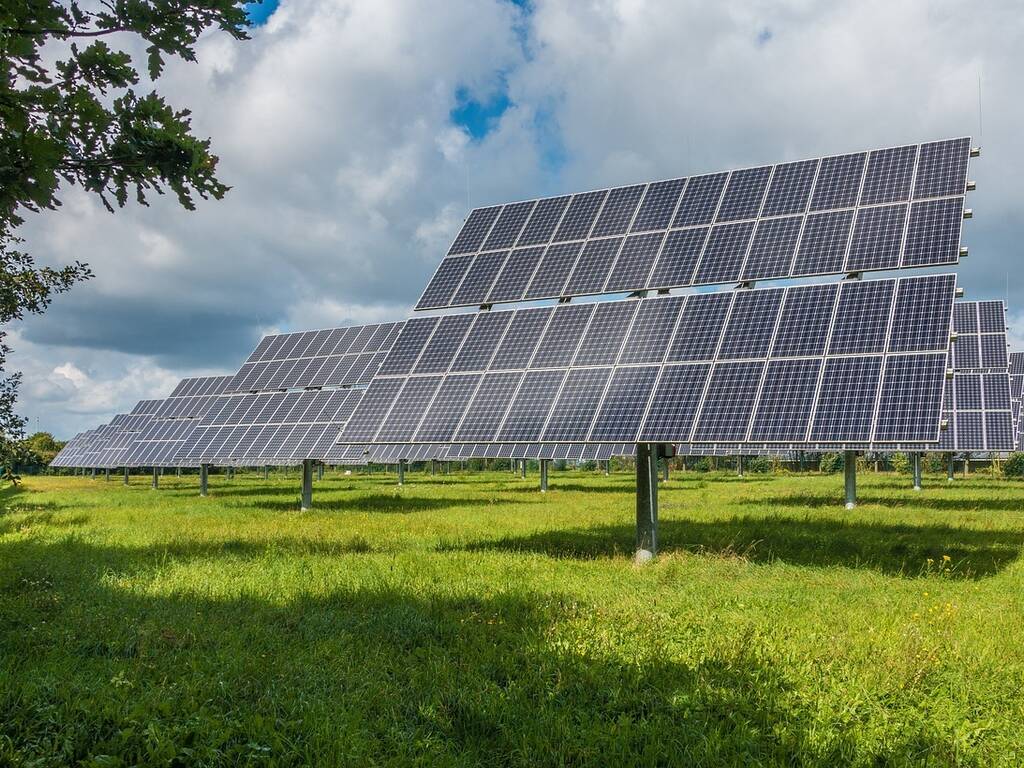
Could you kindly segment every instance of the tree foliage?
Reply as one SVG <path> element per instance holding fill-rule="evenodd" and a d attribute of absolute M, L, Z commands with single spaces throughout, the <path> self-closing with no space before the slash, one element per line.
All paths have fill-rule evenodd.
<path fill-rule="evenodd" d="M 0 85 L 0 325 L 46 309 L 53 297 L 92 275 L 83 262 L 60 267 L 37 266 L 15 233 L 27 213 L 59 208 L 62 184 L 74 185 L 97 195 L 110 212 L 133 199 L 145 206 L 149 194 L 171 191 L 184 208 L 193 210 L 196 197 L 220 199 L 229 190 L 216 176 L 217 157 L 211 153 L 209 140 L 192 136 L 189 110 L 172 108 L 156 91 L 136 92 L 142 81 L 131 52 L 143 53 L 149 82 L 158 80 L 169 57 L 195 62 L 195 43 L 206 29 L 217 28 L 237 39 L 247 38 L 245 5 L 234 0 L 102 0 L 86 5 L 58 0 L 13 0 L 0 4 L 0 60 L 4 70 Z M 13 409 L 20 378 L 17 373 L 0 378 L 0 461 L 7 465 L 25 426 Z M 4 370 L 8 348 L 0 331 L 0 371 Z"/>

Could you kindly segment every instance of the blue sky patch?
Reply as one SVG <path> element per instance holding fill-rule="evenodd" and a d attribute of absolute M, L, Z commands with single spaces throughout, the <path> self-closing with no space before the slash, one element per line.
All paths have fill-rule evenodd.
<path fill-rule="evenodd" d="M 451 110 L 450 115 L 452 122 L 466 130 L 473 139 L 478 141 L 485 137 L 496 125 L 499 119 L 511 105 L 506 83 L 502 83 L 501 88 L 486 101 L 481 101 L 472 97 L 468 89 L 461 87 L 456 90 L 456 106 Z"/>
<path fill-rule="evenodd" d="M 269 18 L 277 9 L 279 5 L 279 0 L 264 0 L 259 3 L 250 3 L 246 5 L 246 10 L 251 26 L 260 26 L 266 23 Z"/>

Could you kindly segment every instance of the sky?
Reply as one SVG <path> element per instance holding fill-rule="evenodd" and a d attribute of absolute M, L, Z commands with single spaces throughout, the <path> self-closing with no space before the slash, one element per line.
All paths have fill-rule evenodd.
<path fill-rule="evenodd" d="M 1013 348 L 1024 349 L 1024 272 L 1018 250 L 1018 215 L 1024 204 L 1024 102 L 1018 95 L 1024 71 L 1024 17 L 1016 0 L 900 0 L 751 0 L 709 3 L 704 0 L 447 0 L 443 4 L 396 0 L 270 0 L 250 10 L 252 39 L 241 43 L 212 31 L 197 46 L 197 63 L 173 62 L 156 86 L 174 106 L 191 108 L 195 133 L 211 138 L 228 196 L 184 212 L 171 197 L 108 214 L 97 200 L 69 187 L 58 211 L 30 215 L 22 231 L 28 249 L 45 265 L 87 261 L 97 276 L 56 299 L 48 312 L 12 327 L 10 369 L 24 371 L 20 406 L 30 425 L 64 438 L 108 420 L 143 398 L 165 396 L 183 376 L 234 372 L 263 334 L 405 318 L 471 206 L 968 134 L 983 151 L 970 170 L 979 187 L 967 200 L 975 215 L 963 231 L 970 255 L 957 271 L 967 299 L 1008 299 Z"/>

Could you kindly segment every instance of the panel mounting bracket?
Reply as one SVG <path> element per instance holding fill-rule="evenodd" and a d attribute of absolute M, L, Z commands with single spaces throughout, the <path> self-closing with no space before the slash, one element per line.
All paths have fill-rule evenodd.
<path fill-rule="evenodd" d="M 638 290 L 631 292 L 627 298 L 631 299 L 635 299 L 646 298 L 648 294 L 648 290 Z"/>
<path fill-rule="evenodd" d="M 558 302 L 558 304 L 567 304 L 571 302 L 572 297 L 566 296 L 562 296 L 564 297 L 559 297 Z"/>
<path fill-rule="evenodd" d="M 966 191 L 976 191 L 977 187 L 976 181 L 972 180 L 968 180 L 966 184 Z"/>
<path fill-rule="evenodd" d="M 747 290 L 755 288 L 755 281 L 750 280 L 748 281 L 742 281 L 736 285 L 735 290 Z"/>
<path fill-rule="evenodd" d="M 976 147 L 972 147 L 969 154 L 972 158 L 981 156 L 981 150 L 980 146 Z"/>
<path fill-rule="evenodd" d="M 844 279 L 849 280 L 854 280 L 858 281 L 863 279 L 863 273 L 859 271 L 853 271 L 848 273 L 847 273 Z"/>
<path fill-rule="evenodd" d="M 969 250 L 967 246 L 961 246 L 959 250 L 959 258 L 966 258 L 969 254 Z"/>
<path fill-rule="evenodd" d="M 491 309 L 492 308 L 492 304 L 486 303 L 479 305 L 479 311 L 487 311 Z"/>

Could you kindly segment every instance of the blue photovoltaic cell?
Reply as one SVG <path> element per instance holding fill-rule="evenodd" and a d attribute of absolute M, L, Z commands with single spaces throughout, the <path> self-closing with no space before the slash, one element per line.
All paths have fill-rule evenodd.
<path fill-rule="evenodd" d="M 939 425 L 934 417 L 941 410 L 945 365 L 945 354 L 921 354 L 888 357 L 884 366 L 874 439 L 883 442 L 926 442 L 938 439 Z"/>
<path fill-rule="evenodd" d="M 984 368 L 1007 368 L 1008 362 L 1005 336 L 1001 334 L 992 335 L 984 334 L 981 337 L 981 366 Z"/>
<path fill-rule="evenodd" d="M 845 282 L 841 287 L 838 305 L 827 354 L 842 354 L 880 352 L 884 350 L 895 285 L 891 281 Z"/>
<path fill-rule="evenodd" d="M 660 362 L 663 358 L 674 328 L 680 310 L 686 297 L 681 295 L 644 301 L 634 320 L 619 360 L 619 364 L 632 364 Z"/>
<path fill-rule="evenodd" d="M 464 415 L 455 435 L 456 442 L 471 442 L 479 440 L 490 440 L 502 422 L 505 412 L 523 377 L 522 372 L 505 372 L 503 373 L 489 373 L 485 375 Z"/>
<path fill-rule="evenodd" d="M 498 442 L 534 442 L 538 441 L 552 404 L 557 396 L 566 373 L 564 370 L 544 370 L 527 372 L 518 391 L 512 402 L 497 438 Z"/>
<path fill-rule="evenodd" d="M 841 271 L 845 261 L 854 214 L 854 210 L 843 210 L 810 215 L 806 220 L 793 268 L 793 275 L 807 275 L 833 273 Z"/>
<path fill-rule="evenodd" d="M 641 232 L 655 230 L 666 229 L 669 225 L 686 182 L 686 178 L 680 178 L 650 184 L 637 213 L 631 228 L 631 232 Z"/>
<path fill-rule="evenodd" d="M 616 362 L 627 331 L 640 302 L 639 301 L 598 303 L 594 313 L 573 362 L 574 366 L 610 365 Z"/>
<path fill-rule="evenodd" d="M 588 241 L 579 257 L 566 285 L 563 294 L 568 295 L 583 295 L 601 292 L 610 272 L 616 256 L 622 243 L 622 238 L 612 238 Z"/>
<path fill-rule="evenodd" d="M 910 194 L 917 152 L 917 144 L 872 151 L 869 156 L 867 169 L 860 201 L 860 205 L 868 205 L 906 201 Z"/>
<path fill-rule="evenodd" d="M 740 271 L 750 243 L 754 227 L 754 222 L 746 221 L 741 223 L 722 225 L 713 227 L 694 278 L 694 284 L 715 284 L 739 280 Z"/>
<path fill-rule="evenodd" d="M 776 166 L 761 214 L 763 216 L 772 216 L 803 213 L 806 209 L 819 161 L 814 159 L 783 164 Z"/>
<path fill-rule="evenodd" d="M 737 292 L 718 354 L 719 359 L 735 359 L 765 357 L 771 344 L 777 319 L 785 290 L 777 289 Z"/>
<path fill-rule="evenodd" d="M 473 256 L 463 256 L 447 257 L 442 260 L 441 264 L 429 283 L 417 305 L 418 309 L 441 307 L 448 306 L 458 287 L 470 266 Z"/>
<path fill-rule="evenodd" d="M 845 267 L 845 271 L 858 271 L 872 269 L 893 269 L 899 266 L 900 250 L 903 239 L 907 208 L 905 204 L 858 209 L 850 250 Z"/>
<path fill-rule="evenodd" d="M 953 313 L 953 331 L 960 334 L 969 333 L 977 334 L 979 332 L 978 315 L 978 302 L 963 302 L 954 304 Z"/>
<path fill-rule="evenodd" d="M 453 298 L 451 304 L 457 306 L 479 304 L 483 304 L 499 271 L 508 257 L 508 252 L 502 252 L 479 254 L 474 261 Z"/>
<path fill-rule="evenodd" d="M 570 200 L 570 196 L 554 197 L 539 200 L 516 244 L 521 247 L 547 244 L 560 221 Z"/>
<path fill-rule="evenodd" d="M 682 361 L 713 360 L 716 354 L 733 297 L 727 293 L 690 294 L 680 316 L 679 327 L 668 353 L 667 360 L 671 362 Z"/>
<path fill-rule="evenodd" d="M 999 451 L 1014 450 L 1014 431 L 1011 413 L 1007 412 L 989 412 L 985 413 L 986 441 L 988 450 Z"/>
<path fill-rule="evenodd" d="M 548 247 L 524 297 L 528 300 L 559 297 L 564 294 L 563 289 L 570 273 L 584 245 L 578 242 L 553 245 Z"/>
<path fill-rule="evenodd" d="M 839 287 L 833 284 L 801 286 L 789 289 L 784 303 L 771 353 L 773 357 L 819 355 L 823 353 Z"/>
<path fill-rule="evenodd" d="M 957 410 L 979 410 L 983 409 L 982 392 L 982 380 L 980 375 L 958 373 L 953 382 L 955 390 L 955 401 Z"/>
<path fill-rule="evenodd" d="M 645 184 L 611 189 L 603 208 L 591 234 L 592 237 L 600 237 L 625 234 L 628 229 L 645 190 Z"/>
<path fill-rule="evenodd" d="M 482 247 L 485 251 L 506 249 L 514 245 L 537 201 L 527 201 L 506 205 L 503 209 Z"/>
<path fill-rule="evenodd" d="M 479 373 L 470 375 L 449 376 L 445 378 L 417 430 L 415 440 L 422 442 L 445 442 L 450 440 L 459 422 L 482 377 Z"/>
<path fill-rule="evenodd" d="M 921 145 L 914 188 L 914 199 L 962 194 L 966 191 L 968 161 L 970 148 L 970 138 L 965 137 L 957 139 L 939 141 Z"/>
<path fill-rule="evenodd" d="M 604 292 L 612 292 L 633 290 L 638 285 L 646 285 L 653 265 L 664 237 L 662 232 L 647 233 L 626 238 L 607 283 L 604 287 Z"/>
<path fill-rule="evenodd" d="M 728 173 L 717 173 L 701 176 L 691 177 L 682 195 L 673 223 L 673 227 L 680 227 L 709 224 L 714 220 L 720 198 L 728 177 Z"/>
<path fill-rule="evenodd" d="M 608 190 L 600 190 L 574 196 L 553 238 L 553 242 L 559 242 L 584 238 L 588 235 L 607 194 Z"/>
<path fill-rule="evenodd" d="M 722 222 L 753 218 L 758 215 L 772 171 L 772 165 L 733 171 L 730 177 L 716 220 Z"/>
<path fill-rule="evenodd" d="M 527 286 L 535 271 L 544 251 L 543 247 L 533 247 L 514 250 L 505 262 L 486 299 L 487 303 L 518 301 L 523 297 Z"/>
<path fill-rule="evenodd" d="M 585 441 L 590 431 L 591 421 L 600 402 L 611 373 L 610 369 L 598 368 L 570 370 L 542 434 L 543 441 Z"/>
<path fill-rule="evenodd" d="M 674 230 L 669 232 L 652 274 L 647 286 L 653 289 L 689 285 L 692 281 L 694 271 L 709 231 L 708 226 L 691 229 Z"/>
<path fill-rule="evenodd" d="M 490 369 L 505 369 L 524 368 L 532 357 L 536 346 L 553 311 L 550 306 L 517 312 L 510 324 L 500 345 L 491 361 Z"/>
<path fill-rule="evenodd" d="M 984 446 L 983 415 L 981 412 L 957 412 L 955 420 L 956 424 L 957 442 L 959 445 Z"/>
<path fill-rule="evenodd" d="M 710 368 L 709 363 L 696 364 L 666 365 L 656 386 L 648 414 L 639 438 L 640 442 L 677 442 L 681 435 L 687 435 L 691 432 L 696 412 L 699 407 Z"/>
<path fill-rule="evenodd" d="M 380 375 L 403 374 L 410 372 L 438 321 L 438 317 L 417 317 L 406 321 L 401 333 L 395 343 L 387 359 L 379 371 Z"/>
<path fill-rule="evenodd" d="M 724 442 L 744 441 L 746 435 L 757 392 L 765 365 L 764 361 L 724 363 L 716 364 L 709 381 L 703 404 L 693 432 L 693 440 L 697 442 L 719 441 Z"/>
<path fill-rule="evenodd" d="M 871 437 L 872 419 L 875 408 L 883 357 L 879 356 L 830 358 L 826 360 L 809 438 L 810 442 L 867 442 Z"/>
<path fill-rule="evenodd" d="M 958 197 L 913 203 L 902 260 L 902 267 L 910 267 L 937 264 L 955 264 L 959 258 L 961 229 L 963 210 L 963 198 Z"/>
<path fill-rule="evenodd" d="M 566 305 L 557 307 L 547 328 L 530 365 L 531 368 L 557 367 L 568 366 L 572 361 L 589 320 L 595 308 L 595 304 L 584 304 L 580 305 Z"/>
<path fill-rule="evenodd" d="M 950 335 L 955 275 L 938 275 L 927 279 L 901 280 L 897 289 L 889 345 L 889 352 L 923 351 L 944 347 Z"/>
<path fill-rule="evenodd" d="M 621 442 L 632 442 L 636 439 L 641 420 L 644 414 L 651 390 L 659 372 L 658 366 L 620 368 L 615 371 L 610 382 L 599 412 L 596 417 L 590 437 L 590 441 Z"/>
<path fill-rule="evenodd" d="M 800 234 L 803 217 L 796 216 L 787 218 L 763 219 L 758 222 L 751 247 L 741 274 L 741 279 L 746 280 L 766 279 L 790 275 L 795 250 Z"/>
<path fill-rule="evenodd" d="M 485 370 L 513 316 L 513 312 L 486 312 L 477 314 L 472 328 L 452 364 L 451 371 Z"/>
<path fill-rule="evenodd" d="M 770 360 L 761 391 L 756 412 L 751 427 L 750 440 L 772 442 L 803 441 L 807 433 L 822 361 L 817 359 Z"/>
<path fill-rule="evenodd" d="M 477 251 L 480 247 L 501 210 L 501 205 L 492 207 L 475 209 L 471 212 L 449 251 L 449 255 L 469 253 Z"/>
<path fill-rule="evenodd" d="M 375 379 L 367 388 L 357 409 L 342 431 L 343 442 L 371 441 L 394 402 L 396 396 L 404 383 L 404 379 Z"/>
<path fill-rule="evenodd" d="M 959 370 L 981 368 L 981 358 L 979 342 L 979 336 L 975 334 L 960 334 L 952 344 L 953 358 L 953 367 Z"/>
<path fill-rule="evenodd" d="M 975 303 L 977 307 L 979 322 L 979 329 L 981 333 L 1006 333 L 1006 322 L 1004 305 L 1002 301 L 983 301 Z"/>
<path fill-rule="evenodd" d="M 866 154 L 861 152 L 846 155 L 829 157 L 822 159 L 815 184 L 810 206 L 811 211 L 851 207 L 857 203 L 865 164 Z"/>
<path fill-rule="evenodd" d="M 451 363 L 454 353 L 458 350 L 470 327 L 475 316 L 471 314 L 447 315 L 441 318 L 437 327 L 416 364 L 414 372 L 418 374 L 431 373 L 442 373 L 446 371 Z"/>

